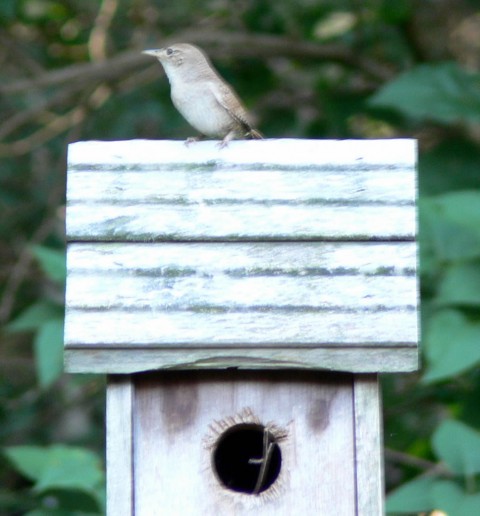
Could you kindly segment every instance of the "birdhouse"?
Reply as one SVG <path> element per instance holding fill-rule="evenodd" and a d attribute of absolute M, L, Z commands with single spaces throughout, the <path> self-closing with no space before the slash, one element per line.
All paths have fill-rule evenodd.
<path fill-rule="evenodd" d="M 69 147 L 67 201 L 67 277 L 65 339 L 66 369 L 75 373 L 107 373 L 107 500 L 109 516 L 202 515 L 383 515 L 382 424 L 378 374 L 415 371 L 418 366 L 416 246 L 416 146 L 414 140 L 281 140 L 237 141 L 220 150 L 213 141 L 191 144 L 167 141 L 79 142 Z"/>

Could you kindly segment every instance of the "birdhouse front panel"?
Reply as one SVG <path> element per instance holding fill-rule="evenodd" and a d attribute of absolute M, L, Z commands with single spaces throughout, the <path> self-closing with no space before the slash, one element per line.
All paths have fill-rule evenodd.
<path fill-rule="evenodd" d="M 235 141 L 220 150 L 213 141 L 185 145 L 181 142 L 136 140 L 123 142 L 82 142 L 70 145 L 67 196 L 67 291 L 66 295 L 65 352 L 67 369 L 72 372 L 128 373 L 158 369 L 258 368 L 319 369 L 352 372 L 414 371 L 418 365 L 417 322 L 415 141 L 407 140 L 332 141 L 292 140 Z"/>

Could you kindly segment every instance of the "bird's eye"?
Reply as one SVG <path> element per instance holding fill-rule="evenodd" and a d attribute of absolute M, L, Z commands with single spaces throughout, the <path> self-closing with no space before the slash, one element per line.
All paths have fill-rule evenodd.
<path fill-rule="evenodd" d="M 173 54 L 173 49 L 171 48 L 167 48 L 166 50 L 166 54 L 169 56 Z"/>

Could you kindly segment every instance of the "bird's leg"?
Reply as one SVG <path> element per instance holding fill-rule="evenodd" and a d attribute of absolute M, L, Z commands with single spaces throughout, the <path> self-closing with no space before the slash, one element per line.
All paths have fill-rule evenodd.
<path fill-rule="evenodd" d="M 222 141 L 217 144 L 218 148 L 222 149 L 223 148 L 227 147 L 229 142 L 233 139 L 234 139 L 237 134 L 236 129 L 232 130 L 224 137 Z"/>

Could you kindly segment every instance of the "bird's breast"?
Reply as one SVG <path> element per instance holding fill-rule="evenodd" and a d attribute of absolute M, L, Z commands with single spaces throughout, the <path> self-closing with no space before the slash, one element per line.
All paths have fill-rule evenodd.
<path fill-rule="evenodd" d="M 223 137 L 227 134 L 235 127 L 236 123 L 225 108 L 220 105 L 213 94 L 210 90 L 208 84 L 197 83 L 193 84 L 171 84 L 171 95 L 174 105 L 191 126 L 204 135 L 212 137 Z"/>

